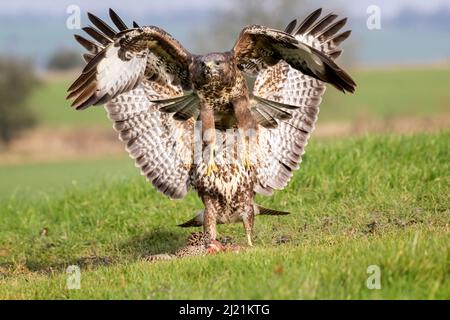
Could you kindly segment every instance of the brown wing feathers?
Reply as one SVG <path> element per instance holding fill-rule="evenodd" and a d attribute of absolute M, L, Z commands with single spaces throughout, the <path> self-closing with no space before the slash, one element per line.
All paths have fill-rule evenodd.
<path fill-rule="evenodd" d="M 330 25 L 322 31 L 318 37 L 321 42 L 323 42 L 331 36 L 333 36 L 338 31 L 346 24 L 347 20 L 347 18 L 344 18 Z"/>
<path fill-rule="evenodd" d="M 318 34 L 320 32 L 327 26 L 334 21 L 337 17 L 337 15 L 336 14 L 332 14 L 330 13 L 324 17 L 315 24 L 310 27 L 305 33 L 308 33 L 314 36 Z"/>
<path fill-rule="evenodd" d="M 351 35 L 351 30 L 348 30 L 336 35 L 336 33 L 347 23 L 347 18 L 344 18 L 334 23 L 330 23 L 335 19 L 335 15 L 329 15 L 314 24 L 321 15 L 322 9 L 318 9 L 310 14 L 297 28 L 297 29 L 290 32 L 293 36 L 300 36 L 304 37 L 313 36 L 319 32 L 318 39 L 322 44 L 328 46 L 320 51 L 326 51 L 326 54 L 334 60 L 342 53 L 342 50 L 336 48 Z M 328 21 L 329 25 L 324 24 L 324 22 Z"/>
<path fill-rule="evenodd" d="M 88 17 L 89 19 L 100 31 L 111 39 L 113 39 L 116 34 L 116 31 L 115 31 L 101 19 L 97 17 L 91 13 L 88 13 Z"/>
<path fill-rule="evenodd" d="M 309 15 L 296 30 L 291 33 L 292 35 L 306 37 L 313 36 L 319 41 L 321 49 L 320 51 L 313 48 L 317 53 L 324 57 L 326 69 L 330 71 L 325 79 L 319 79 L 330 83 L 342 91 L 346 91 L 353 92 L 356 85 L 352 78 L 333 61 L 335 59 L 339 57 L 342 52 L 343 51 L 337 47 L 350 36 L 352 30 L 348 30 L 337 35 L 335 34 L 344 27 L 347 21 L 347 17 L 334 22 L 334 21 L 338 16 L 334 14 L 329 14 L 318 21 L 316 20 L 321 16 L 322 9 L 318 9 Z"/>
<path fill-rule="evenodd" d="M 317 118 L 322 97 L 325 91 L 325 84 L 322 80 L 323 76 L 310 76 L 303 70 L 297 70 L 284 61 L 268 68 L 259 74 L 255 82 L 254 95 L 266 99 L 265 104 L 273 104 L 272 100 L 276 100 L 280 108 L 287 109 L 289 105 L 293 105 L 293 109 L 287 110 L 292 118 L 280 121 L 276 129 L 268 130 L 261 128 L 260 141 L 261 156 L 259 158 L 260 164 L 257 168 L 257 185 L 254 191 L 266 195 L 271 195 L 273 191 L 283 189 L 289 181 L 294 170 L 298 169 L 303 154 L 311 133 L 314 129 Z M 337 17 L 331 14 L 320 19 L 321 11 L 320 9 L 313 12 L 297 26 L 293 27 L 291 22 L 286 29 L 300 42 L 314 49 L 313 54 L 317 51 L 328 61 L 334 64 L 333 60 L 342 52 L 339 46 L 350 35 L 350 31 L 346 31 L 339 34 L 339 30 L 343 27 L 346 21 L 345 19 L 335 21 Z M 327 73 L 333 74 L 334 69 Z M 343 82 L 350 81 L 344 78 Z"/>
<path fill-rule="evenodd" d="M 74 35 L 75 38 L 77 42 L 78 42 L 88 51 L 93 54 L 97 54 L 98 53 L 100 48 L 99 48 L 98 44 L 96 44 L 93 42 L 87 39 L 86 39 L 79 35 Z"/>
<path fill-rule="evenodd" d="M 338 89 L 344 92 L 354 92 L 356 84 L 349 75 L 336 64 L 332 59 L 340 55 L 338 51 L 332 52 L 328 56 L 320 50 L 315 49 L 297 38 L 298 35 L 305 36 L 311 36 L 318 39 L 322 44 L 328 41 L 346 24 L 347 19 L 342 19 L 334 23 L 333 22 L 338 16 L 334 14 L 329 14 L 316 22 L 321 13 L 320 9 L 312 13 L 295 29 L 296 19 L 289 23 L 285 30 L 290 31 L 289 35 L 283 32 L 256 25 L 247 27 L 242 32 L 233 50 L 240 67 L 244 71 L 254 74 L 262 69 L 272 66 L 280 60 L 284 60 L 292 67 L 308 75 L 325 82 L 329 83 Z M 349 33 L 345 33 L 338 36 L 337 40 L 341 41 L 348 37 Z"/>
<path fill-rule="evenodd" d="M 100 44 L 103 46 L 105 46 L 112 42 L 112 39 L 109 38 L 96 29 L 92 27 L 84 27 L 81 29 L 85 32 Z"/>
<path fill-rule="evenodd" d="M 347 17 L 327 26 L 324 25 L 323 22 L 325 18 L 313 25 L 321 15 L 322 9 L 318 9 L 312 13 L 294 30 L 295 26 L 293 27 L 289 24 L 290 27 L 287 33 L 290 33 L 295 36 L 298 35 L 305 36 L 312 35 L 312 30 L 319 30 L 318 25 L 326 28 L 320 32 L 322 33 L 319 36 L 319 40 L 330 47 L 331 50 L 327 52 L 327 55 L 334 60 L 338 58 L 341 54 L 342 50 L 337 48 L 340 44 L 350 36 L 352 30 L 348 30 L 337 35 L 335 34 L 347 23 Z M 333 19 L 333 16 L 327 15 L 328 23 Z"/>
<path fill-rule="evenodd" d="M 347 22 L 347 17 L 334 22 L 337 17 L 337 15 L 331 13 L 318 20 L 322 12 L 322 9 L 318 9 L 311 13 L 291 34 L 301 41 L 306 43 L 313 42 L 312 48 L 314 52 L 320 55 L 324 58 L 327 67 L 333 69 L 331 75 L 334 73 L 343 80 L 337 87 L 342 90 L 353 92 L 356 85 L 349 75 L 335 64 L 334 60 L 343 52 L 338 46 L 351 35 L 351 30 L 345 31 L 339 34 L 337 34 Z M 331 82 L 331 84 L 336 85 L 336 83 Z"/>
<path fill-rule="evenodd" d="M 289 23 L 286 27 L 284 31 L 285 33 L 289 33 L 290 34 L 294 29 L 296 25 L 297 21 L 295 18 L 294 20 Z"/>
<path fill-rule="evenodd" d="M 90 54 L 84 54 L 83 57 L 87 63 L 81 74 L 68 89 L 69 95 L 65 98 L 70 99 L 75 98 L 71 105 L 77 109 L 83 109 L 96 99 L 99 100 L 103 97 L 95 98 L 96 78 L 95 66 L 104 56 L 103 48 L 112 42 L 116 32 L 101 19 L 90 13 L 88 13 L 88 19 L 100 30 L 98 30 L 93 27 L 85 27 L 81 29 L 94 39 L 98 43 L 95 43 L 79 35 L 74 35 L 76 41 L 80 43 Z M 120 27 L 119 31 L 127 27 L 111 8 L 109 13 L 112 20 L 116 26 Z"/>
<path fill-rule="evenodd" d="M 293 33 L 291 32 L 293 35 L 301 34 L 305 33 L 308 28 L 316 21 L 321 14 L 322 10 L 321 8 L 313 12 L 306 18 L 303 21 L 299 26 Z"/>
<path fill-rule="evenodd" d="M 75 39 L 89 52 L 83 56 L 87 63 L 80 76 L 68 90 L 69 94 L 67 98 L 74 98 L 72 106 L 78 109 L 83 109 L 93 105 L 103 104 L 121 93 L 135 88 L 145 76 L 151 77 L 157 75 L 154 81 L 175 85 L 182 84 L 184 88 L 188 89 L 188 60 L 190 55 L 179 43 L 163 30 L 156 27 L 145 27 L 137 29 L 130 29 L 116 13 L 110 9 L 109 15 L 118 32 L 101 19 L 88 12 L 88 17 L 94 27 L 89 26 L 82 29 L 96 42 L 94 42 L 76 34 Z M 187 113 L 178 115 L 182 119 Z M 135 21 L 132 26 L 137 27 Z"/>
<path fill-rule="evenodd" d="M 312 13 L 296 27 L 297 20 L 291 21 L 284 30 L 294 38 L 287 38 L 284 34 L 274 35 L 275 40 L 271 40 L 267 34 L 274 31 L 262 27 L 256 26 L 263 35 L 259 37 L 252 32 L 250 39 L 255 42 L 268 41 L 263 46 L 269 49 L 272 41 L 279 46 L 279 50 L 289 50 L 296 47 L 290 44 L 297 40 L 303 45 L 308 45 L 307 50 L 311 52 L 305 56 L 305 52 L 301 53 L 306 61 L 299 60 L 293 53 L 294 58 L 284 57 L 289 64 L 285 66 L 277 65 L 273 66 L 265 60 L 267 70 L 274 68 L 263 77 L 261 71 L 257 77 L 268 82 L 264 84 L 258 83 L 258 90 L 277 90 L 271 85 L 287 77 L 289 66 L 300 71 L 304 74 L 325 82 L 329 82 L 342 91 L 353 92 L 355 85 L 351 77 L 336 65 L 333 60 L 339 56 L 342 51 L 338 46 L 350 35 L 351 31 L 347 31 L 337 35 L 335 34 L 346 24 L 347 18 L 336 21 L 337 15 L 329 14 L 320 19 L 321 8 Z M 299 107 L 273 101 L 280 97 L 261 97 L 262 92 L 255 92 L 252 98 L 255 102 L 251 110 L 257 122 L 265 128 L 277 128 L 277 120 L 285 121 L 291 118 L 289 109 L 293 110 Z M 308 56 L 314 56 L 323 62 L 323 70 L 313 70 L 308 67 Z M 248 68 L 258 68 L 258 62 L 251 59 L 246 59 L 246 54 L 239 50 L 239 41 L 237 53 L 243 55 Z M 264 57 L 258 57 L 259 61 L 264 61 Z M 247 41 L 247 48 L 251 41 Z M 257 51 L 257 48 L 252 51 Z"/>
<path fill-rule="evenodd" d="M 129 29 L 127 26 L 117 14 L 111 9 L 109 9 L 109 14 L 112 21 L 119 30 L 119 31 L 123 31 Z"/>

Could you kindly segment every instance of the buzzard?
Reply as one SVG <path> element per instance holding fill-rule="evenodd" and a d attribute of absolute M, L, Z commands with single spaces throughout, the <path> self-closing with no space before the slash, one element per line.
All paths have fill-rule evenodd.
<path fill-rule="evenodd" d="M 259 25 L 244 27 L 231 51 L 201 55 L 191 54 L 167 32 L 155 26 L 140 27 L 136 22 L 130 29 L 111 8 L 109 14 L 117 30 L 92 14 L 87 14 L 93 25 L 82 29 L 93 39 L 75 35 L 76 40 L 89 52 L 83 55 L 87 63 L 81 74 L 69 88 L 68 99 L 73 99 L 72 106 L 78 110 L 103 104 L 114 127 L 136 165 L 160 192 L 174 199 L 183 198 L 190 188 L 196 189 L 205 207 L 198 216 L 181 226 L 203 225 L 205 249 L 213 251 L 221 249 L 216 240 L 216 224 L 242 221 L 250 247 L 255 214 L 284 214 L 275 210 L 258 207 L 255 203 L 256 194 L 269 195 L 285 187 L 298 167 L 306 145 L 315 125 L 326 82 L 343 92 L 354 92 L 356 85 L 350 76 L 333 61 L 343 52 L 339 46 L 352 31 L 338 32 L 347 23 L 345 18 L 336 21 L 337 15 L 331 13 L 320 18 L 322 9 L 316 10 L 299 24 L 294 20 L 282 31 Z M 252 90 L 249 89 L 249 77 L 256 77 Z"/>

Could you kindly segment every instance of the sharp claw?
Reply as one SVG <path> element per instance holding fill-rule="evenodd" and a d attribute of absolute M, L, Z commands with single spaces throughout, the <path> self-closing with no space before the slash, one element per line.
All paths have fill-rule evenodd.
<path fill-rule="evenodd" d="M 210 161 L 212 162 L 209 162 L 206 170 L 206 176 L 210 176 L 212 173 L 218 171 L 218 168 L 214 161 Z"/>
<path fill-rule="evenodd" d="M 243 164 L 246 170 L 251 170 L 253 167 L 253 165 L 249 158 L 248 154 L 247 153 L 244 157 L 243 162 Z"/>
<path fill-rule="evenodd" d="M 213 143 L 210 147 L 210 152 L 209 159 L 206 171 L 206 176 L 209 176 L 214 172 L 218 171 L 218 168 L 215 162 L 214 158 L 217 150 L 217 146 Z"/>
<path fill-rule="evenodd" d="M 248 163 L 244 163 L 244 166 L 246 170 L 251 170 L 253 168 L 253 164 L 250 162 L 246 162 Z"/>

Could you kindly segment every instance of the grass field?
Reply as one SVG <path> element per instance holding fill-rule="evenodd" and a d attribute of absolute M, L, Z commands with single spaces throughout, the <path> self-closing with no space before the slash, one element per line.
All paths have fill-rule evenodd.
<path fill-rule="evenodd" d="M 77 76 L 75 74 L 72 79 L 59 79 L 43 80 L 41 84 L 29 98 L 28 104 L 35 113 L 41 126 L 59 127 L 64 126 L 90 126 L 94 125 L 98 126 L 111 127 L 110 122 L 107 118 L 105 112 L 102 107 L 92 108 L 84 112 L 77 112 L 70 107 L 70 102 L 65 99 L 67 95 L 67 89 Z"/>
<path fill-rule="evenodd" d="M 62 195 L 67 188 L 90 185 L 88 186 L 94 186 L 106 181 L 112 181 L 126 177 L 138 176 L 139 172 L 135 169 L 132 161 L 127 156 L 122 157 L 108 158 L 101 158 L 93 160 L 78 160 L 58 162 L 11 165 L 4 165 L 0 166 L 0 175 L 2 178 L 0 182 L 0 199 L 15 199 L 20 200 L 46 198 L 52 198 Z"/>
<path fill-rule="evenodd" d="M 368 119 L 386 119 L 394 117 L 413 116 L 425 116 L 435 113 L 450 113 L 450 91 L 448 87 L 450 80 L 450 67 L 430 68 L 406 70 L 363 70 L 351 72 L 358 84 L 358 88 L 355 95 L 344 95 L 332 88 L 328 89 L 321 109 L 320 122 L 333 121 L 354 121 L 361 118 Z M 29 104 L 39 117 L 42 125 L 47 126 L 66 126 L 93 125 L 110 127 L 110 123 L 107 119 L 103 108 L 91 108 L 82 112 L 76 112 L 69 107 L 69 102 L 65 100 L 66 90 L 77 75 L 73 75 L 73 79 L 47 81 L 30 97 Z M 423 83 L 429 84 L 424 88 Z"/>
<path fill-rule="evenodd" d="M 270 198 L 259 198 L 260 203 L 273 208 L 292 211 L 292 215 L 281 217 L 260 217 L 256 222 L 254 248 L 235 253 L 151 263 L 142 260 L 149 254 L 173 251 L 181 245 L 190 231 L 175 226 L 189 218 L 202 206 L 193 194 L 180 201 L 171 201 L 157 193 L 143 178 L 136 175 L 126 177 L 116 172 L 124 160 L 107 164 L 102 161 L 72 165 L 65 170 L 58 170 L 58 197 L 39 197 L 32 199 L 0 199 L 0 299 L 23 298 L 159 298 L 221 298 L 262 299 L 333 298 L 344 299 L 427 298 L 450 299 L 450 272 L 449 229 L 450 215 L 449 192 L 450 176 L 448 143 L 450 136 L 449 130 L 439 133 L 408 136 L 376 136 L 328 141 L 315 141 L 308 147 L 304 162 L 287 189 Z M 74 264 L 81 267 L 81 290 L 67 290 L 65 268 Z M 38 177 L 43 174 L 38 166 L 24 166 L 16 171 L 5 169 L 8 179 L 0 181 L 0 185 L 14 185 L 18 171 L 28 170 L 27 176 Z M 370 291 L 366 286 L 369 265 L 380 266 L 382 289 Z M 237 243 L 246 244 L 241 224 L 219 227 L 220 234 L 231 236 Z M 79 184 L 71 185 L 72 179 L 83 179 Z M 100 174 L 99 182 L 93 175 L 97 169 Z M 284 244 L 277 244 L 281 238 L 290 240 Z M 89 174 L 83 174 L 90 165 Z M 114 170 L 115 178 L 108 176 Z"/>
<path fill-rule="evenodd" d="M 362 118 L 373 120 L 378 118 L 387 119 L 394 117 L 402 117 L 427 116 L 431 114 L 450 113 L 450 91 L 448 87 L 450 80 L 450 68 L 401 69 L 395 70 L 388 69 L 359 71 L 355 73 L 355 78 L 358 85 L 356 93 L 352 95 L 343 95 L 336 90 L 329 88 L 325 97 L 320 117 L 321 121 L 338 120 L 356 120 Z"/>

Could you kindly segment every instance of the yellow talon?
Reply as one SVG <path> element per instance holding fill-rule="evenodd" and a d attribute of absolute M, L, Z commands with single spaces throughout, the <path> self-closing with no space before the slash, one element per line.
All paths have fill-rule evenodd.
<path fill-rule="evenodd" d="M 215 162 L 214 158 L 216 153 L 217 147 L 213 142 L 210 147 L 210 152 L 209 159 L 206 171 L 206 176 L 209 176 L 214 172 L 218 171 L 218 168 Z"/>
<path fill-rule="evenodd" d="M 206 176 L 209 176 L 214 172 L 218 171 L 218 168 L 214 161 L 215 160 L 213 160 L 209 162 L 207 166 L 206 172 Z"/>
<path fill-rule="evenodd" d="M 249 157 L 248 153 L 245 153 L 243 160 L 243 164 L 246 170 L 251 170 L 253 167 L 253 165 Z"/>

